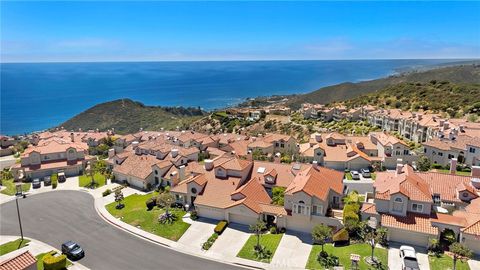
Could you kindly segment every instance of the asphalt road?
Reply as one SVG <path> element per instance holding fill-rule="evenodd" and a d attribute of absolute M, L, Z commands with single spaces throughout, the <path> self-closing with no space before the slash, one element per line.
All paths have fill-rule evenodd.
<path fill-rule="evenodd" d="M 24 235 L 46 243 L 59 249 L 62 243 L 68 240 L 76 241 L 84 248 L 86 256 L 78 262 L 92 269 L 114 269 L 118 270 L 155 269 L 206 269 L 210 270 L 221 269 L 243 269 L 237 267 L 192 256 L 157 245 L 132 235 L 105 222 L 95 211 L 93 198 L 88 194 L 76 191 L 56 191 L 36 195 L 19 200 Z M 0 235 L 20 235 L 16 210 L 15 201 L 0 205 Z"/>

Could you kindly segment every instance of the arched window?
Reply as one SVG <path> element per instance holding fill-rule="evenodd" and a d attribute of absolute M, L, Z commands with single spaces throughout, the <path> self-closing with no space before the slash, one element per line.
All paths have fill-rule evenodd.
<path fill-rule="evenodd" d="M 403 202 L 402 198 L 398 197 L 396 199 L 395 197 L 395 202 L 398 202 L 403 203 Z"/>
<path fill-rule="evenodd" d="M 191 187 L 191 192 L 194 194 L 198 193 L 197 192 L 197 190 L 194 186 L 192 189 Z"/>
<path fill-rule="evenodd" d="M 398 212 L 403 212 L 403 199 L 399 197 L 398 197 L 394 199 L 393 210 L 393 211 Z"/>
<path fill-rule="evenodd" d="M 300 200 L 302 201 L 299 201 L 299 204 L 305 204 L 304 201 Z"/>

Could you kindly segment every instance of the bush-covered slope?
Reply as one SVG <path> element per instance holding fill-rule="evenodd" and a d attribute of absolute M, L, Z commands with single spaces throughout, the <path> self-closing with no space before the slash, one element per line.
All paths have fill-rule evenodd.
<path fill-rule="evenodd" d="M 287 104 L 293 108 L 299 108 L 302 103 L 314 103 L 325 104 L 338 101 L 342 101 L 350 99 L 394 85 L 406 82 L 418 82 L 427 83 L 433 80 L 440 81 L 448 81 L 454 83 L 480 83 L 480 65 L 478 64 L 472 64 L 438 68 L 420 72 L 411 72 L 380 79 L 355 83 L 349 82 L 322 88 L 313 92 L 293 97 Z"/>
<path fill-rule="evenodd" d="M 142 103 L 133 101 L 129 99 L 122 99 L 99 104 L 79 114 L 60 125 L 68 130 L 81 128 L 84 130 L 94 129 L 105 130 L 114 128 L 117 133 L 121 134 L 137 132 L 140 128 L 154 130 L 159 130 L 160 128 L 173 129 L 177 126 L 185 128 L 189 126 L 193 121 L 197 120 L 203 116 L 205 112 L 198 108 L 170 107 L 146 106 Z"/>

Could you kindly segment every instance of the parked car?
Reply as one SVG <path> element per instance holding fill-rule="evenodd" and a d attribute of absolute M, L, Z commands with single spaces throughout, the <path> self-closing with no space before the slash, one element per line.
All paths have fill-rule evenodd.
<path fill-rule="evenodd" d="M 68 258 L 77 260 L 85 256 L 85 253 L 83 249 L 76 243 L 72 241 L 66 241 L 68 242 L 63 243 L 61 247 L 61 249 L 62 253 L 66 255 Z"/>
<path fill-rule="evenodd" d="M 360 175 L 358 171 L 352 171 L 350 172 L 352 176 L 353 181 L 354 180 L 358 180 L 360 179 Z"/>
<path fill-rule="evenodd" d="M 62 183 L 66 181 L 65 173 L 61 171 L 61 172 L 58 173 L 58 182 Z"/>
<path fill-rule="evenodd" d="M 51 185 L 51 178 L 50 176 L 46 176 L 46 178 L 45 176 L 43 180 L 44 182 L 44 186 L 48 186 Z"/>
<path fill-rule="evenodd" d="M 414 248 L 410 246 L 403 246 L 403 244 L 400 248 L 400 256 L 402 260 L 402 270 L 420 270 L 419 265 L 417 259 L 416 253 Z"/>
<path fill-rule="evenodd" d="M 41 187 L 41 183 L 40 179 L 36 178 L 37 179 L 33 179 L 32 183 L 32 187 L 35 188 L 39 188 Z"/>
<path fill-rule="evenodd" d="M 361 173 L 364 178 L 369 178 L 371 177 L 371 173 L 369 169 L 361 169 Z"/>

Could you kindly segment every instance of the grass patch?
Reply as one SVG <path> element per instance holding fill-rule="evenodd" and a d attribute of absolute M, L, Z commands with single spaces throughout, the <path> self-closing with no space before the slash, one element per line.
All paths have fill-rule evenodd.
<path fill-rule="evenodd" d="M 371 178 L 374 182 L 376 179 L 376 175 L 377 177 L 376 173 L 371 173 Z"/>
<path fill-rule="evenodd" d="M 348 180 L 353 180 L 351 173 L 350 172 L 345 174 L 345 178 Z"/>
<path fill-rule="evenodd" d="M 269 260 L 265 260 L 262 262 L 270 262 L 274 255 L 283 235 L 284 234 L 265 234 L 260 237 L 260 245 L 264 246 L 272 252 L 272 256 Z M 251 235 L 243 247 L 237 255 L 238 257 L 251 260 L 260 261 L 256 257 L 254 253 L 254 247 L 257 242 L 257 238 L 255 235 Z"/>
<path fill-rule="evenodd" d="M 16 194 L 16 183 L 15 183 L 12 178 L 11 180 L 4 180 L 2 181 L 2 185 L 6 187 L 6 189 L 2 190 L 1 193 L 6 195 L 13 196 Z M 30 190 L 31 186 L 31 184 L 29 183 L 22 183 L 22 190 L 23 192 L 27 192 Z"/>
<path fill-rule="evenodd" d="M 94 177 L 95 187 L 96 188 L 103 186 L 106 184 L 106 177 L 103 175 L 99 173 L 95 173 Z M 89 175 L 83 175 L 79 176 L 79 186 L 82 187 L 90 186 L 91 182 L 91 176 Z"/>
<path fill-rule="evenodd" d="M 153 196 L 158 194 L 157 192 L 144 195 L 134 194 L 129 196 L 124 199 L 123 204 L 126 206 L 122 209 L 116 209 L 117 202 L 113 202 L 107 205 L 106 206 L 107 211 L 114 216 L 131 225 L 137 227 L 139 226 L 142 230 L 146 231 L 171 240 L 176 241 L 183 235 L 185 231 L 189 228 L 190 224 L 183 222 L 182 217 L 187 212 L 177 209 L 173 209 L 169 210 L 177 216 L 177 220 L 171 224 L 160 224 L 158 221 L 158 217 L 165 212 L 162 208 L 154 207 L 151 211 L 147 211 L 146 200 Z"/>
<path fill-rule="evenodd" d="M 25 239 L 22 241 L 20 237 L 19 239 L 5 243 L 5 244 L 0 245 L 0 256 L 16 250 L 26 246 L 31 241 L 27 239 Z"/>
<path fill-rule="evenodd" d="M 471 172 L 456 171 L 456 175 L 463 176 L 470 176 L 471 174 Z M 437 172 L 446 174 L 450 174 L 450 171 L 449 170 L 441 169 L 442 170 L 438 169 L 437 168 Z"/>
<path fill-rule="evenodd" d="M 39 254 L 36 256 L 37 262 L 37 270 L 43 270 L 44 268 L 43 261 L 43 257 L 47 254 L 51 253 L 55 253 L 56 254 L 57 252 L 52 250 L 52 251 L 47 252 Z M 66 263 L 66 267 L 65 269 L 69 267 L 69 266 L 73 264 L 70 260 L 67 259 Z"/>
<path fill-rule="evenodd" d="M 338 257 L 341 265 L 346 269 L 350 269 L 351 263 L 350 258 L 350 254 L 357 254 L 361 256 L 358 269 L 363 270 L 367 270 L 371 266 L 365 263 L 364 258 L 371 255 L 371 247 L 367 244 L 363 243 L 361 244 L 355 244 L 347 246 L 339 247 L 335 247 L 331 244 L 324 245 L 325 251 L 329 254 L 334 255 Z M 310 253 L 308 261 L 306 267 L 308 269 L 324 269 L 317 260 L 317 257 L 321 250 L 321 245 L 314 245 Z M 383 248 L 376 248 L 374 254 L 380 261 L 384 266 L 388 266 L 388 250 Z"/>
<path fill-rule="evenodd" d="M 453 259 L 450 257 L 444 254 L 442 254 L 442 255 L 438 257 L 434 255 L 430 256 L 429 254 L 429 259 L 430 269 L 433 270 L 449 270 L 453 269 Z M 463 262 L 459 260 L 457 260 L 456 269 L 459 270 L 470 270 L 470 268 L 467 262 Z"/>

